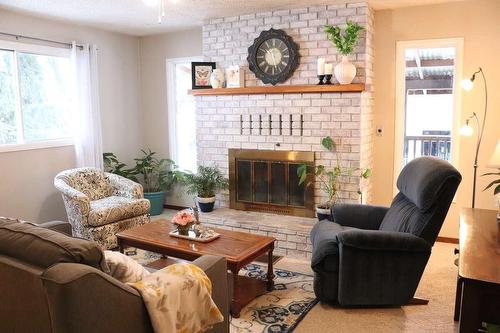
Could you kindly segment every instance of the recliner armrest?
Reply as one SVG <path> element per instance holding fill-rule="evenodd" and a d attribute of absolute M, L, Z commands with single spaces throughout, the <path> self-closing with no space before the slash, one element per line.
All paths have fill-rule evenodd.
<path fill-rule="evenodd" d="M 354 204 L 337 204 L 332 207 L 332 214 L 334 222 L 335 222 L 343 226 L 347 226 L 361 229 L 372 230 L 378 230 L 383 219 L 389 208 L 381 206 Z"/>
<path fill-rule="evenodd" d="M 412 234 L 401 232 L 393 232 L 374 230 L 367 230 L 351 229 L 340 232 L 337 236 L 340 245 L 358 248 L 359 249 L 372 250 L 395 251 L 424 252 L 431 253 L 431 246 L 428 242 L 421 238 Z"/>

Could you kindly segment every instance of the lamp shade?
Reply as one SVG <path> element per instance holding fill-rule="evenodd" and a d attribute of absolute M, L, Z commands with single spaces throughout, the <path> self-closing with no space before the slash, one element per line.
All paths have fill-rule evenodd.
<path fill-rule="evenodd" d="M 463 126 L 462 126 L 459 131 L 460 135 L 465 136 L 472 136 L 474 132 L 473 128 L 468 124 L 467 124 Z"/>
<path fill-rule="evenodd" d="M 488 167 L 496 168 L 500 168 L 500 139 L 499 139 L 494 152 L 490 160 L 489 159 Z"/>
<path fill-rule="evenodd" d="M 465 79 L 461 81 L 461 85 L 464 90 L 468 91 L 472 90 L 473 86 L 473 81 L 470 79 Z"/>

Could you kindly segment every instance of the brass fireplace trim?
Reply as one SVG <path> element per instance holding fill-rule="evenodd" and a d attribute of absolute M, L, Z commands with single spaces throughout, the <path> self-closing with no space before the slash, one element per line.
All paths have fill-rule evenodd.
<path fill-rule="evenodd" d="M 314 152 L 288 151 L 261 150 L 255 149 L 229 149 L 228 157 L 229 163 L 230 195 L 230 208 L 244 210 L 266 212 L 284 215 L 289 215 L 303 217 L 315 217 L 314 206 L 314 186 L 306 186 L 305 191 L 305 206 L 282 205 L 269 203 L 262 203 L 238 201 L 236 197 L 236 186 L 237 182 L 236 175 L 236 160 L 264 161 L 269 162 L 284 162 L 303 163 L 314 167 Z M 307 176 L 310 178 L 305 182 L 308 183 L 312 181 L 312 176 Z"/>

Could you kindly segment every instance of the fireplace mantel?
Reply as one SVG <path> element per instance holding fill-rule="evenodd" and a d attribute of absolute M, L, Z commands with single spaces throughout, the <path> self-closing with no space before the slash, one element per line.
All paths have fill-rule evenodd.
<path fill-rule="evenodd" d="M 267 94 L 276 94 L 299 93 L 331 93 L 354 92 L 361 92 L 365 90 L 365 84 L 361 83 L 352 83 L 354 84 L 338 85 L 340 84 L 330 85 L 289 85 L 267 86 L 258 86 L 239 88 L 228 88 L 206 89 L 189 90 L 188 94 L 196 96 L 228 95 L 244 95 Z"/>

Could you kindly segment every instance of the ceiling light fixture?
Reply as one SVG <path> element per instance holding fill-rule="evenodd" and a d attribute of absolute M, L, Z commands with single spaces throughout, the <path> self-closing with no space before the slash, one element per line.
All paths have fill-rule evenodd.
<path fill-rule="evenodd" d="M 142 1 L 146 6 L 153 7 L 157 7 L 158 11 L 158 24 L 161 24 L 165 16 L 166 0 L 142 0 Z M 169 0 L 174 4 L 175 4 L 179 1 L 177 0 Z"/>

